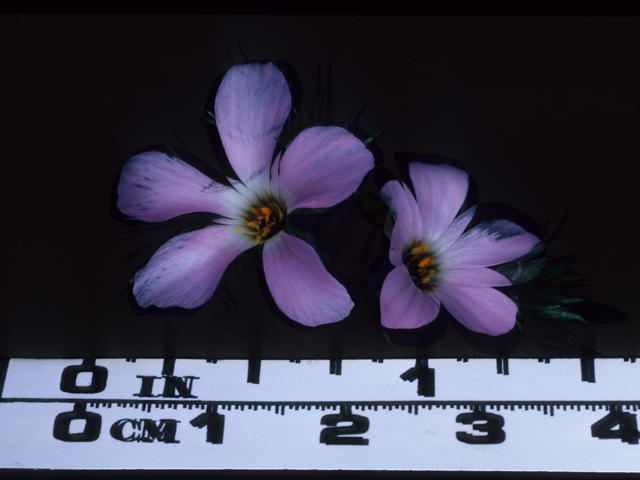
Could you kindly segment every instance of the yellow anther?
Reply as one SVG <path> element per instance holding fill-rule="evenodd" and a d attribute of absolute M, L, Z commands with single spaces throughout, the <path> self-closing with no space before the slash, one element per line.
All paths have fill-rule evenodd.
<path fill-rule="evenodd" d="M 431 278 L 435 273 L 435 270 L 431 269 L 421 278 L 421 283 L 424 284 L 428 283 Z"/>
<path fill-rule="evenodd" d="M 260 244 L 280 231 L 284 226 L 283 222 L 286 212 L 285 208 L 277 201 L 272 199 L 256 199 L 254 205 L 247 208 L 243 215 L 245 225 L 241 228 L 235 230 L 243 231 L 254 239 L 256 244 Z"/>
<path fill-rule="evenodd" d="M 436 269 L 428 268 L 430 266 L 436 264 L 436 256 L 431 252 L 427 253 L 431 247 L 427 244 L 422 242 L 422 244 L 410 249 L 410 251 L 404 254 L 403 261 L 415 285 L 422 290 L 426 290 L 430 288 L 426 285 L 436 273 Z M 417 245 L 417 242 L 412 244 Z"/>
<path fill-rule="evenodd" d="M 429 245 L 425 244 L 422 244 L 421 246 L 413 248 L 411 251 L 411 254 L 415 256 L 420 255 L 427 252 L 429 249 Z"/>
<path fill-rule="evenodd" d="M 275 216 L 276 212 L 278 217 L 276 221 L 274 217 L 274 223 L 279 223 L 284 217 L 282 212 L 278 205 L 274 203 L 269 203 L 268 206 L 271 210 L 271 214 Z"/>

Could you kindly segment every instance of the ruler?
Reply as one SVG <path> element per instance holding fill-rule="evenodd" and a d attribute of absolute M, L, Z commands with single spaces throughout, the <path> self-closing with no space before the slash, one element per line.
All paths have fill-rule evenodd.
<path fill-rule="evenodd" d="M 0 467 L 6 469 L 298 469 L 476 471 L 640 472 L 640 453 L 637 413 L 640 403 L 640 363 L 632 359 L 503 359 L 285 360 L 109 359 L 3 359 L 0 363 Z"/>

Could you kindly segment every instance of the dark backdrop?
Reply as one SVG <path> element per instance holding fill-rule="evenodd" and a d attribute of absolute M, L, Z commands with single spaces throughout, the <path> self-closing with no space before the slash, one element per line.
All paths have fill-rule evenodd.
<path fill-rule="evenodd" d="M 253 264 L 229 272 L 228 284 L 235 306 L 216 297 L 193 315 L 141 313 L 132 308 L 127 283 L 135 271 L 169 235 L 148 232 L 130 236 L 112 216 L 114 180 L 129 153 L 160 142 L 177 143 L 174 130 L 194 154 L 216 166 L 204 126 L 198 120 L 214 80 L 241 57 L 239 42 L 250 59 L 285 58 L 296 69 L 308 102 L 315 87 L 318 64 L 325 75 L 330 58 L 333 62 L 336 117 L 342 119 L 367 104 L 359 125 L 369 133 L 388 130 L 377 142 L 384 153 L 384 165 L 391 166 L 394 151 L 442 154 L 462 161 L 479 186 L 480 200 L 506 203 L 542 221 L 557 225 L 567 205 L 572 204 L 567 223 L 549 253 L 587 252 L 576 259 L 575 269 L 590 276 L 586 283 L 597 299 L 629 315 L 628 322 L 573 328 L 582 344 L 607 356 L 639 356 L 638 300 L 637 198 L 640 94 L 639 79 L 640 24 L 636 18 L 450 18 L 318 16 L 15 16 L 0 17 L 2 209 L 2 267 L 0 357 L 124 357 L 275 358 L 483 356 L 487 353 L 471 346 L 450 325 L 443 340 L 425 349 L 395 346 L 383 339 L 367 305 L 363 281 L 379 244 L 368 223 L 349 210 L 344 212 L 357 241 L 337 256 L 336 263 L 356 284 L 362 299 L 346 322 L 313 332 L 301 332 L 277 320 L 262 297 Z M 513 356 L 572 356 L 588 350 L 539 342 L 537 326 L 530 324 Z M 147 244 L 152 247 L 125 262 L 128 255 Z M 372 246 L 364 260 L 358 249 L 365 242 Z"/>

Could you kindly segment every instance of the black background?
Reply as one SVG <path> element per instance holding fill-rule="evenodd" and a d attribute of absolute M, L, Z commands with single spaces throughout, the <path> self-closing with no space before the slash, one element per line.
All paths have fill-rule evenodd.
<path fill-rule="evenodd" d="M 370 134 L 388 130 L 377 142 L 384 153 L 384 165 L 391 167 L 395 151 L 442 154 L 462 161 L 479 186 L 481 201 L 505 202 L 540 221 L 557 225 L 567 204 L 571 204 L 568 221 L 549 253 L 564 254 L 582 248 L 574 269 L 591 275 L 586 283 L 598 300 L 627 313 L 629 322 L 572 329 L 585 345 L 607 356 L 640 356 L 638 313 L 637 198 L 640 94 L 639 81 L 640 22 L 634 18 L 457 18 L 330 16 L 43 16 L 17 15 L 0 17 L 0 149 L 2 165 L 2 267 L 0 357 L 39 357 L 344 358 L 381 358 L 425 355 L 445 357 L 481 357 L 487 354 L 468 345 L 450 325 L 444 339 L 425 349 L 395 346 L 383 339 L 366 301 L 365 278 L 379 243 L 369 224 L 350 210 L 342 213 L 353 228 L 334 261 L 346 276 L 354 281 L 362 298 L 348 319 L 329 328 L 304 333 L 281 322 L 271 312 L 261 292 L 250 254 L 248 269 L 230 269 L 227 283 L 237 306 L 226 309 L 217 296 L 192 315 L 142 313 L 132 308 L 127 284 L 135 271 L 172 233 L 142 232 L 132 236 L 113 218 L 113 189 L 119 170 L 129 154 L 153 144 L 176 143 L 174 130 L 197 156 L 216 166 L 205 128 L 198 122 L 213 81 L 232 65 L 228 53 L 238 61 L 242 59 L 238 43 L 251 59 L 284 58 L 297 70 L 307 102 L 315 89 L 318 64 L 324 75 L 332 59 L 337 119 L 368 105 L 358 125 Z M 576 344 L 568 349 L 539 342 L 539 326 L 528 325 L 514 356 L 529 357 L 579 355 Z M 127 256 L 143 245 L 151 247 L 127 262 Z M 370 181 L 364 188 L 376 191 Z"/>

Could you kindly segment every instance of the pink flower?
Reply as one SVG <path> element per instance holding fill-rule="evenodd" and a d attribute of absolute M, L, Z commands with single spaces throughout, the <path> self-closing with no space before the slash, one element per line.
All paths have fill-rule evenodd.
<path fill-rule="evenodd" d="M 512 300 L 492 287 L 512 285 L 506 277 L 487 267 L 511 261 L 529 252 L 541 240 L 508 220 L 494 220 L 483 223 L 464 233 L 476 210 L 475 206 L 455 218 L 466 197 L 469 184 L 468 175 L 463 171 L 448 165 L 431 165 L 415 162 L 409 165 L 409 174 L 416 193 L 415 197 L 406 185 L 394 180 L 385 184 L 380 193 L 395 217 L 395 223 L 391 236 L 389 259 L 394 268 L 384 280 L 380 296 L 382 326 L 394 329 L 415 329 L 431 322 L 437 317 L 442 303 L 450 314 L 470 330 L 496 336 L 506 333 L 514 327 L 518 308 Z"/>
<path fill-rule="evenodd" d="M 315 250 L 307 243 L 283 231 L 286 215 L 298 208 L 325 208 L 333 206 L 349 197 L 361 183 L 365 174 L 374 167 L 373 157 L 360 140 L 340 127 L 315 127 L 304 130 L 272 164 L 276 141 L 291 110 L 291 93 L 282 72 L 272 63 L 237 65 L 230 69 L 222 80 L 215 101 L 215 119 L 222 143 L 230 162 L 240 181 L 231 180 L 231 187 L 219 184 L 178 158 L 159 152 L 146 152 L 131 157 L 123 168 L 118 189 L 118 208 L 124 213 L 146 222 L 158 222 L 192 212 L 209 212 L 224 216 L 216 224 L 172 238 L 163 245 L 134 277 L 133 293 L 140 306 L 196 308 L 209 300 L 227 266 L 239 253 L 263 243 L 263 263 L 266 280 L 276 304 L 291 319 L 310 327 L 342 320 L 350 313 L 353 303 L 344 286 L 328 273 Z"/>

